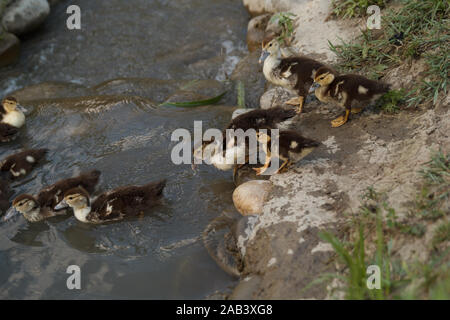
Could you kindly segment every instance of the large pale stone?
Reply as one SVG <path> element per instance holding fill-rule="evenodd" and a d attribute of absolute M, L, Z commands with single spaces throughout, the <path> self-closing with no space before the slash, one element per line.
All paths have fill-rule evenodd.
<path fill-rule="evenodd" d="M 272 183 L 270 181 L 260 180 L 253 180 L 245 183 L 236 188 L 233 194 L 233 201 L 236 208 L 241 214 L 245 216 L 250 215 L 258 215 L 262 213 L 264 203 L 266 202 L 267 198 L 272 187 Z"/>
<path fill-rule="evenodd" d="M 43 23 L 50 12 L 50 7 L 47 0 L 17 0 L 6 8 L 2 21 L 4 28 L 9 32 L 19 35 L 27 33 L 33 30 Z"/>

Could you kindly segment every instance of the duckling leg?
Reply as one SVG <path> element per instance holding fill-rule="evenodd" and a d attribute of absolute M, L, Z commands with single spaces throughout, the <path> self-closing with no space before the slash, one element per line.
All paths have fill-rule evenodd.
<path fill-rule="evenodd" d="M 332 127 L 339 127 L 345 124 L 348 120 L 350 112 L 351 109 L 347 108 L 346 107 L 345 113 L 344 115 L 337 118 L 331 121 Z"/>
<path fill-rule="evenodd" d="M 300 114 L 302 111 L 304 104 L 304 97 L 302 96 L 300 96 L 296 98 L 293 98 L 285 102 L 285 104 L 296 106 L 298 106 L 296 110 L 297 114 Z"/>
<path fill-rule="evenodd" d="M 280 173 L 283 169 L 284 167 L 285 169 L 286 165 L 288 165 L 290 162 L 288 158 L 284 159 L 281 159 L 285 161 L 283 163 L 276 172 L 276 174 Z"/>
<path fill-rule="evenodd" d="M 358 108 L 352 107 L 351 109 L 351 113 L 353 114 L 357 114 L 361 112 L 363 109 L 364 108 Z"/>
<path fill-rule="evenodd" d="M 254 168 L 252 169 L 256 171 L 256 175 L 260 175 L 266 171 L 270 164 L 271 160 L 271 155 L 266 154 L 266 157 L 265 162 L 263 166 L 258 168 Z"/>

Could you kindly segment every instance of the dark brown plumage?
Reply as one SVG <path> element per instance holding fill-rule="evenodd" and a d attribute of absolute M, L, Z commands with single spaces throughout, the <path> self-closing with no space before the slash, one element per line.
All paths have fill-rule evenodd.
<path fill-rule="evenodd" d="M 276 172 L 277 173 L 281 171 L 286 166 L 293 162 L 297 162 L 306 156 L 316 148 L 320 146 L 321 143 L 312 139 L 304 137 L 298 132 L 293 130 L 280 130 L 278 137 L 278 156 L 283 162 Z M 271 142 L 272 136 L 262 133 L 258 134 L 258 140 L 263 144 L 263 148 L 266 154 L 266 158 L 264 166 L 259 168 L 254 169 L 257 173 L 259 175 L 266 171 L 271 161 L 273 154 L 272 155 Z"/>
<path fill-rule="evenodd" d="M 262 129 L 275 129 L 279 123 L 287 120 L 294 117 L 296 114 L 294 110 L 290 110 L 279 107 L 267 109 L 258 109 L 247 112 L 238 116 L 232 120 L 225 130 L 228 129 L 241 129 L 245 131 L 249 129 L 253 129 L 257 130 Z"/>
<path fill-rule="evenodd" d="M 45 155 L 48 151 L 48 149 L 30 149 L 8 156 L 2 161 L 0 170 L 4 172 L 10 171 L 10 177 L 14 179 L 17 178 L 22 177 L 30 173 L 35 166 L 43 159 Z"/>
<path fill-rule="evenodd" d="M 19 130 L 15 127 L 5 123 L 0 123 L 0 142 L 8 142 L 14 139 Z"/>
<path fill-rule="evenodd" d="M 2 178 L 0 178 L 0 212 L 2 213 L 6 211 L 9 207 L 9 199 L 11 195 L 11 190 L 10 190 L 8 181 Z"/>
<path fill-rule="evenodd" d="M 351 111 L 355 113 L 360 111 L 359 107 L 352 110 L 353 102 L 369 103 L 375 100 L 390 90 L 390 85 L 377 81 L 369 79 L 360 75 L 352 74 L 340 75 L 330 68 L 323 67 L 316 71 L 315 82 L 319 83 L 321 87 L 315 90 L 316 95 L 319 100 L 323 102 L 335 102 L 346 109 L 344 116 L 338 118 L 332 121 L 333 128 L 345 124 L 348 120 Z"/>
<path fill-rule="evenodd" d="M 45 188 L 41 190 L 37 196 L 37 200 L 41 206 L 45 206 L 53 208 L 59 203 L 63 200 L 64 193 L 69 190 L 76 187 L 82 187 L 88 191 L 89 193 L 93 193 L 97 184 L 98 184 L 101 173 L 99 170 L 92 170 L 87 172 L 82 173 L 78 176 L 61 180 L 52 185 Z"/>
<path fill-rule="evenodd" d="M 78 187 L 70 190 L 65 193 L 64 198 L 65 202 L 74 209 L 75 216 L 83 222 L 96 223 L 100 223 L 120 220 L 126 217 L 135 216 L 142 213 L 157 204 L 159 199 L 166 184 L 166 180 L 162 180 L 157 182 L 152 182 L 143 186 L 127 186 L 118 188 L 100 195 L 91 204 L 89 192 L 82 188 Z M 88 213 L 80 219 L 79 210 L 83 211 L 86 208 L 90 208 Z M 79 207 L 80 203 L 88 207 Z"/>

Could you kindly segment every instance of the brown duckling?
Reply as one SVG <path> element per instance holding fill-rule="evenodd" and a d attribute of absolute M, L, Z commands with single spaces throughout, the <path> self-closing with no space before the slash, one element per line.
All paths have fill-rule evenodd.
<path fill-rule="evenodd" d="M 264 63 L 263 70 L 266 79 L 273 84 L 281 86 L 291 91 L 295 91 L 299 97 L 287 101 L 286 104 L 297 105 L 297 113 L 301 113 L 305 102 L 305 100 L 313 83 L 315 72 L 324 65 L 318 61 L 305 57 L 296 57 L 282 58 L 279 41 L 276 38 L 269 41 L 263 41 L 262 46 L 262 53 L 259 62 Z"/>
<path fill-rule="evenodd" d="M 13 140 L 18 132 L 19 131 L 18 128 L 12 126 L 8 124 L 2 123 L 0 123 L 0 142 L 8 142 Z"/>
<path fill-rule="evenodd" d="M 30 173 L 35 166 L 43 159 L 45 155 L 48 151 L 48 149 L 30 149 L 8 156 L 1 162 L 0 171 L 6 172 L 9 171 L 13 179 L 21 177 L 26 175 Z"/>
<path fill-rule="evenodd" d="M 315 90 L 315 95 L 321 102 L 330 103 L 336 103 L 345 108 L 345 114 L 335 119 L 331 122 L 333 127 L 337 127 L 341 126 L 347 122 L 349 118 L 350 112 L 357 113 L 361 111 L 361 108 L 352 107 L 354 102 L 360 102 L 369 103 L 374 101 L 390 90 L 390 85 L 377 81 L 371 80 L 359 75 L 353 74 L 339 75 L 333 70 L 327 67 L 322 67 L 316 71 L 314 80 L 320 87 Z"/>
<path fill-rule="evenodd" d="M 97 224 L 101 223 L 121 220 L 126 217 L 135 216 L 140 214 L 144 211 L 157 204 L 166 183 L 165 179 L 157 182 L 152 182 L 143 186 L 129 186 L 121 187 L 111 191 L 104 193 L 99 196 L 91 203 L 89 192 L 82 187 L 77 187 L 65 192 L 64 199 L 56 208 L 63 208 L 67 205 L 73 208 L 75 217 L 80 221 L 86 223 L 93 223 Z"/>
<path fill-rule="evenodd" d="M 279 173 L 283 168 L 299 161 L 305 157 L 321 144 L 320 142 L 304 137 L 298 132 L 291 130 L 283 130 L 279 131 L 278 144 L 278 156 L 283 162 L 275 173 Z M 262 145 L 263 149 L 266 154 L 266 157 L 264 166 L 259 168 L 254 168 L 258 175 L 263 174 L 269 166 L 274 152 L 271 149 L 271 136 L 263 132 L 258 132 L 258 140 Z"/>
<path fill-rule="evenodd" d="M 36 197 L 28 194 L 24 194 L 17 197 L 13 200 L 13 206 L 8 211 L 3 220 L 8 220 L 18 212 L 22 213 L 27 220 L 31 222 L 35 222 L 43 220 L 47 218 L 67 213 L 64 207 L 56 208 L 56 206 L 62 201 L 65 192 L 73 188 L 81 186 L 90 192 L 94 192 L 101 173 L 97 169 L 80 174 L 79 176 L 61 180 L 52 185 L 41 190 Z"/>

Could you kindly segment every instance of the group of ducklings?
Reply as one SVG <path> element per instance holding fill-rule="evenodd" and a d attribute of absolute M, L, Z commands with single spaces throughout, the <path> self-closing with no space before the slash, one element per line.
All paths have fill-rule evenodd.
<path fill-rule="evenodd" d="M 147 209 L 156 205 L 166 184 L 165 180 L 154 182 L 141 186 L 124 186 L 102 193 L 93 200 L 92 196 L 98 183 L 101 174 L 99 170 L 90 170 L 77 176 L 60 180 L 53 184 L 44 188 L 35 196 L 28 194 L 23 194 L 15 197 L 3 220 L 8 220 L 17 213 L 21 213 L 29 222 L 36 222 L 59 215 L 67 214 L 69 207 L 73 209 L 73 213 L 77 220 L 86 223 L 101 223 L 121 220 L 126 217 L 139 215 Z M 28 149 L 7 157 L 0 163 L 0 170 L 3 174 L 8 174 L 8 177 L 1 177 L 0 196 L 1 209 L 7 209 L 9 205 L 9 197 L 10 193 L 8 181 L 22 178 L 31 172 L 34 167 L 44 159 L 48 149 Z M 8 97 L 2 100 L 0 108 L 0 141 L 9 142 L 15 138 L 19 130 L 25 123 L 25 109 L 18 104 L 16 98 Z"/>
<path fill-rule="evenodd" d="M 263 72 L 265 77 L 269 82 L 295 92 L 298 97 L 288 100 L 285 104 L 297 106 L 295 110 L 289 110 L 278 107 L 267 109 L 257 109 L 237 116 L 223 131 L 223 141 L 205 141 L 198 148 L 194 149 L 194 157 L 206 161 L 208 153 L 211 164 L 221 170 L 229 170 L 234 167 L 234 179 L 239 168 L 246 164 L 232 165 L 240 157 L 245 156 L 246 162 L 254 150 L 248 150 L 249 145 L 245 143 L 241 145 L 227 144 L 226 129 L 240 129 L 245 130 L 252 129 L 256 130 L 257 140 L 261 145 L 266 155 L 263 167 L 254 168 L 257 175 L 261 175 L 269 168 L 273 155 L 270 142 L 271 136 L 260 129 L 278 129 L 279 123 L 289 119 L 302 112 L 307 95 L 313 92 L 321 102 L 337 104 L 345 108 L 345 113 L 331 122 L 332 127 L 340 127 L 349 120 L 350 113 L 359 113 L 361 108 L 354 107 L 354 103 L 370 103 L 389 91 L 389 85 L 354 74 L 340 75 L 330 67 L 309 57 L 297 56 L 284 57 L 278 38 L 266 38 L 262 43 L 262 52 L 259 62 L 263 64 Z M 278 173 L 293 163 L 298 162 L 321 144 L 314 140 L 304 137 L 298 132 L 291 130 L 280 130 L 278 137 L 278 158 L 283 161 L 274 174 Z"/>

